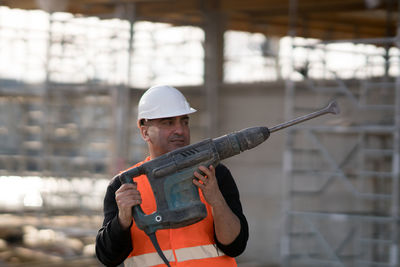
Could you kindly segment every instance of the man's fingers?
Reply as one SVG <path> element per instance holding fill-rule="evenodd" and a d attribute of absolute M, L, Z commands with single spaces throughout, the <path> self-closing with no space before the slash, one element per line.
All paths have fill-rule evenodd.
<path fill-rule="evenodd" d="M 210 177 L 213 181 L 213 177 L 215 177 L 215 169 L 211 164 L 208 168 L 204 166 L 199 166 L 199 171 L 195 171 L 194 174 L 195 177 L 200 181 L 205 184 L 208 184 Z"/>
<path fill-rule="evenodd" d="M 140 204 L 141 204 L 142 201 L 140 193 L 137 189 L 137 185 L 135 184 L 124 184 L 116 191 L 115 196 L 116 201 L 119 208 L 130 207 Z"/>
<path fill-rule="evenodd" d="M 129 208 L 133 206 L 141 204 L 142 202 L 141 198 L 121 198 L 116 200 L 117 201 L 117 205 L 121 208 L 125 207 L 129 207 Z"/>
<path fill-rule="evenodd" d="M 193 183 L 201 189 L 204 189 L 205 187 L 205 186 L 204 182 L 200 183 L 199 180 L 195 179 L 193 179 Z"/>
<path fill-rule="evenodd" d="M 118 190 L 117 191 L 117 192 L 121 192 L 134 189 L 135 190 L 137 190 L 137 184 L 135 183 L 133 184 L 122 184 Z"/>
<path fill-rule="evenodd" d="M 201 181 L 203 184 L 206 183 L 207 179 L 208 178 L 198 172 L 196 171 L 195 170 L 194 175 L 197 179 L 194 180 L 198 181 L 196 182 Z M 200 182 L 199 184 L 201 184 Z"/>
<path fill-rule="evenodd" d="M 211 165 L 210 164 L 209 169 L 211 172 L 215 172 L 215 169 L 213 165 Z"/>
<path fill-rule="evenodd" d="M 203 166 L 199 166 L 199 170 L 203 172 L 205 174 L 202 176 L 210 176 L 212 174 L 210 170 L 211 169 L 206 168 L 208 167 Z"/>
<path fill-rule="evenodd" d="M 132 206 L 137 205 L 142 203 L 141 199 L 120 199 L 122 200 L 118 200 L 117 203 L 121 206 Z"/>
<path fill-rule="evenodd" d="M 126 190 L 128 191 L 124 191 L 116 193 L 116 198 L 117 200 L 128 199 L 141 199 L 141 196 L 139 191 L 135 190 Z"/>

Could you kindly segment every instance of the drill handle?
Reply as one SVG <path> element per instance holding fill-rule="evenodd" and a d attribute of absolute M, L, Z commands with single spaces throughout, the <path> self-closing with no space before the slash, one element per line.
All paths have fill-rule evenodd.
<path fill-rule="evenodd" d="M 134 183 L 133 180 L 133 178 L 143 174 L 146 172 L 142 166 L 137 166 L 139 167 L 135 167 L 121 173 L 120 172 L 119 178 L 121 182 L 121 184 L 130 183 Z"/>
<path fill-rule="evenodd" d="M 136 224 L 138 227 L 146 232 L 146 234 L 154 233 L 156 229 L 153 225 L 155 221 L 156 223 L 160 220 L 160 216 L 157 212 L 151 213 L 153 214 L 146 215 L 140 205 L 136 205 L 132 207 L 132 215 L 134 219 Z M 121 184 L 135 184 L 137 183 L 133 181 L 133 178 L 142 174 L 140 168 L 139 169 L 140 166 L 131 169 L 125 172 L 121 173 L 119 177 Z"/>

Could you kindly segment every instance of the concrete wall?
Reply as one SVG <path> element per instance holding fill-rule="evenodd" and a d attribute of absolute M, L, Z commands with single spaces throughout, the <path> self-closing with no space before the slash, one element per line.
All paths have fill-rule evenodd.
<path fill-rule="evenodd" d="M 280 252 L 279 246 L 282 221 L 282 200 L 283 196 L 282 185 L 282 154 L 284 146 L 284 131 L 270 135 L 269 139 L 258 147 L 226 160 L 224 162 L 230 169 L 236 181 L 241 197 L 244 212 L 248 219 L 250 234 L 248 246 L 244 254 L 238 258 L 238 262 L 251 262 L 255 265 L 278 264 Z M 284 89 L 282 85 L 271 84 L 271 85 L 259 88 L 227 88 L 222 91 L 220 101 L 221 105 L 220 114 L 220 134 L 231 132 L 254 126 L 266 126 L 271 127 L 284 121 Z"/>
<path fill-rule="evenodd" d="M 280 239 L 282 220 L 283 189 L 282 184 L 282 161 L 284 145 L 284 130 L 274 134 L 264 143 L 253 149 L 231 158 L 222 162 L 230 169 L 239 189 L 243 209 L 249 224 L 250 235 L 247 250 L 236 259 L 243 266 L 278 266 L 280 261 Z M 191 115 L 191 131 L 192 143 L 211 137 L 212 138 L 253 126 L 264 126 L 271 127 L 280 123 L 284 122 L 284 94 L 285 88 L 283 83 L 269 83 L 257 85 L 224 85 L 219 94 L 219 127 L 217 136 L 206 136 L 207 120 L 205 114 L 205 100 L 203 89 L 197 88 L 177 88 L 182 91 L 189 101 L 198 111 Z"/>

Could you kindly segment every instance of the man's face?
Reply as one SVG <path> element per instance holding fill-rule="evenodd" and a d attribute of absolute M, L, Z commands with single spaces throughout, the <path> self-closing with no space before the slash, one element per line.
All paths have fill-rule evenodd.
<path fill-rule="evenodd" d="M 153 158 L 187 145 L 190 144 L 190 139 L 189 118 L 186 114 L 182 116 L 150 120 L 145 122 L 141 127 L 141 132 L 144 139 L 149 145 L 150 152 L 150 156 Z"/>

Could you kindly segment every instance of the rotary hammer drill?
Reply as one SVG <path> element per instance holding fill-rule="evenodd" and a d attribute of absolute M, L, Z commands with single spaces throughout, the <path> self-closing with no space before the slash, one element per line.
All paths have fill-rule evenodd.
<path fill-rule="evenodd" d="M 325 108 L 271 128 L 263 127 L 253 127 L 212 139 L 206 139 L 200 142 L 183 147 L 170 152 L 149 161 L 139 166 L 126 171 L 120 174 L 119 178 L 122 184 L 127 183 L 134 183 L 133 178 L 143 174 L 147 176 L 153 191 L 156 200 L 157 210 L 151 214 L 145 214 L 139 204 L 133 207 L 132 212 L 136 225 L 148 235 L 157 251 L 160 256 L 169 267 L 169 264 L 162 252 L 155 236 L 155 232 L 160 229 L 167 229 L 183 227 L 193 224 L 201 220 L 207 216 L 206 206 L 200 201 L 198 188 L 192 182 L 195 170 L 199 172 L 198 167 L 202 165 L 207 167 L 211 165 L 216 166 L 222 160 L 236 155 L 244 151 L 254 148 L 268 139 L 271 133 L 313 118 L 329 113 L 338 114 L 339 110 L 337 103 L 333 101 Z"/>

